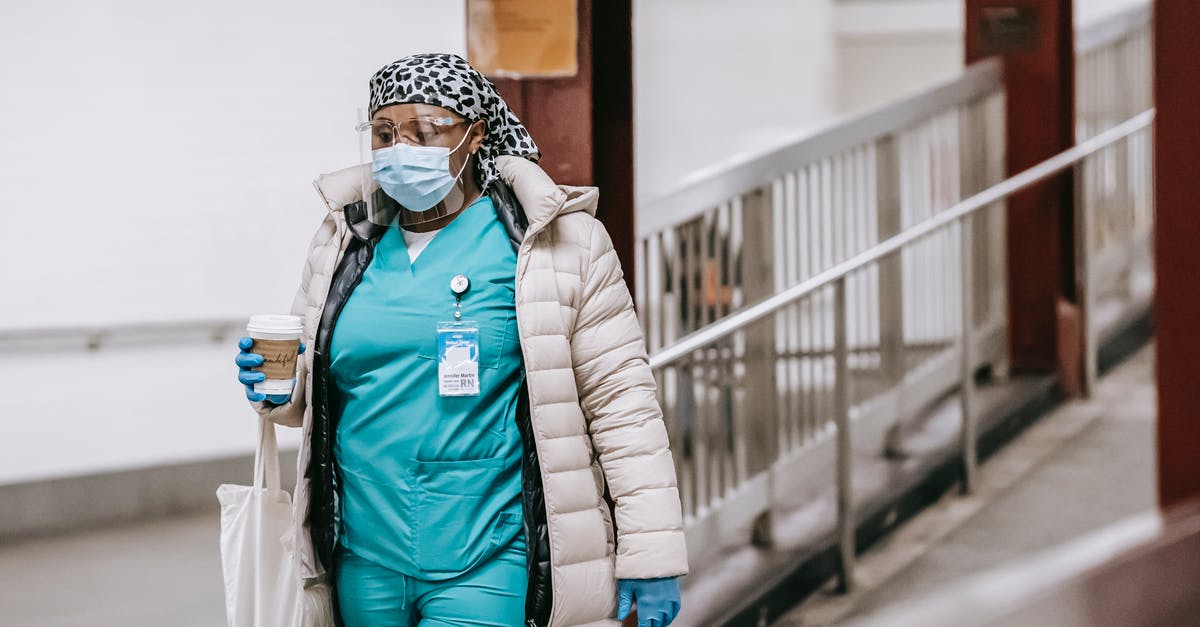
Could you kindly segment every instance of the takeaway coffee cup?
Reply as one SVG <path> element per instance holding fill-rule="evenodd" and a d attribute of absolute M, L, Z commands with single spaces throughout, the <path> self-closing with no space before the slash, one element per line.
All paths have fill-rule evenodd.
<path fill-rule="evenodd" d="M 293 386 L 293 380 L 296 374 L 296 362 L 299 345 L 303 330 L 300 316 L 290 315 L 263 314 L 251 316 L 246 332 L 253 341 L 251 352 L 262 355 L 264 359 L 263 365 L 257 369 L 266 375 L 265 381 L 254 384 L 254 392 L 262 394 L 291 394 Z"/>

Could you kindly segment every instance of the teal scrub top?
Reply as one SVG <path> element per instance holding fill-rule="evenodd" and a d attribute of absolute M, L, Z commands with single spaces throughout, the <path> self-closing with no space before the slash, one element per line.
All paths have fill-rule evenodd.
<path fill-rule="evenodd" d="M 435 581 L 458 576 L 490 557 L 522 531 L 521 460 L 523 445 L 514 419 L 524 371 L 515 318 L 515 253 L 488 197 L 483 197 L 438 233 L 412 264 L 401 231 L 394 223 L 377 243 L 373 259 L 339 315 L 331 341 L 330 367 L 340 413 L 335 442 L 335 458 L 341 470 L 341 543 L 356 555 L 412 577 Z M 436 340 L 437 324 L 454 320 L 455 298 L 449 283 L 459 273 L 470 278 L 470 288 L 461 301 L 463 319 L 479 323 L 479 396 L 439 397 Z"/>

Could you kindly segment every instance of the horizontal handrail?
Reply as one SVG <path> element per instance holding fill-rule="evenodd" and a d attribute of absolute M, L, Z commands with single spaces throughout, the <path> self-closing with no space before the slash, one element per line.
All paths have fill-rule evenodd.
<path fill-rule="evenodd" d="M 100 348 L 103 344 L 136 338 L 158 343 L 170 343 L 182 341 L 193 341 L 199 336 L 213 341 L 219 340 L 244 331 L 248 318 L 221 318 L 125 323 L 106 325 L 89 325 L 8 329 L 0 330 L 0 351 L 8 350 L 15 346 L 27 347 L 34 346 L 72 346 L 79 345 L 92 350 Z"/>
<path fill-rule="evenodd" d="M 657 197 L 638 203 L 637 233 L 640 239 L 691 219 L 721 202 L 760 187 L 798 167 L 908 127 L 950 107 L 976 100 L 1002 90 L 1002 65 L 998 59 L 989 59 L 970 66 L 961 74 L 930 89 L 864 114 L 857 114 L 836 122 L 827 128 L 798 141 L 751 157 L 738 157 L 717 165 L 694 172 L 673 189 Z"/>
<path fill-rule="evenodd" d="M 1150 3 L 1146 2 L 1136 6 L 1130 7 L 1084 28 L 1077 30 L 1075 34 L 1075 50 L 1077 54 L 1085 54 L 1103 47 L 1127 35 L 1132 31 L 1140 27 L 1149 25 L 1152 13 Z"/>
<path fill-rule="evenodd" d="M 680 360 L 694 352 L 728 336 L 847 275 L 898 251 L 903 247 L 1023 189 L 1042 181 L 1068 168 L 1087 157 L 1149 126 L 1154 119 L 1155 109 L 1150 109 L 994 186 L 959 202 L 938 215 L 919 224 L 760 302 L 720 320 L 683 338 L 650 357 L 651 368 L 661 368 Z"/>

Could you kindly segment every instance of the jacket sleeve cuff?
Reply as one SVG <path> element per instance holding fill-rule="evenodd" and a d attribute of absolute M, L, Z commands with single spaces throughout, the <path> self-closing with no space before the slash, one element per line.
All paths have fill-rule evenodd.
<path fill-rule="evenodd" d="M 682 528 L 662 531 L 649 531 L 623 535 L 618 539 L 615 575 L 617 579 L 647 579 L 682 576 L 688 574 L 686 539 Z"/>

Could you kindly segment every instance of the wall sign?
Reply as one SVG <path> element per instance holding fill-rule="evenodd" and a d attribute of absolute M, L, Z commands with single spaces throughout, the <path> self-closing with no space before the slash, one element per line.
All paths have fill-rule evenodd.
<path fill-rule="evenodd" d="M 578 29 L 576 0 L 467 0 L 467 45 L 468 61 L 487 76 L 510 78 L 565 77 L 576 75 L 578 71 L 577 47 Z"/>
<path fill-rule="evenodd" d="M 988 7 L 982 9 L 980 32 L 984 49 L 987 54 L 1001 54 L 1032 49 L 1036 40 L 1037 30 L 1036 11 L 1029 7 Z"/>

